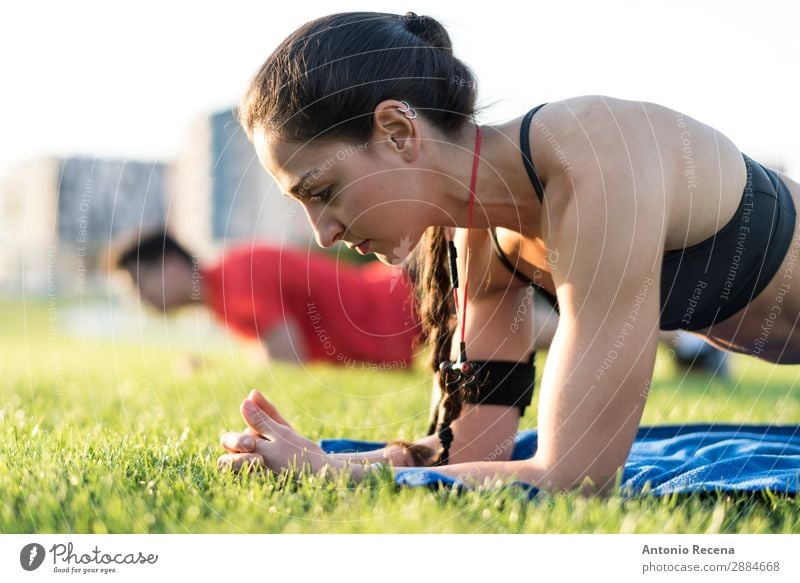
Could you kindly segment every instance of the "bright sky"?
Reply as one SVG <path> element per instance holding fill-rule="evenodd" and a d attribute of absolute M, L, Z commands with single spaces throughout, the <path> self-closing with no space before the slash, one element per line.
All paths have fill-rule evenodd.
<path fill-rule="evenodd" d="M 211 110 L 234 104 L 252 73 L 283 38 L 303 22 L 326 13 L 355 10 L 373 10 L 404 13 L 409 10 L 436 17 L 449 28 L 457 55 L 470 64 L 478 76 L 482 102 L 496 102 L 480 121 L 490 123 L 519 115 L 537 103 L 584 94 L 599 94 L 658 102 L 697 118 L 732 138 L 742 150 L 766 163 L 780 161 L 800 177 L 800 90 L 798 80 L 800 10 L 793 1 L 600 1 L 554 0 L 547 2 L 525 0 L 461 1 L 244 1 L 167 3 L 163 1 L 26 1 L 0 8 L 0 74 L 4 88 L 0 113 L 0 171 L 15 161 L 41 154 L 81 154 L 135 158 L 175 158 L 184 140 L 189 122 Z"/>

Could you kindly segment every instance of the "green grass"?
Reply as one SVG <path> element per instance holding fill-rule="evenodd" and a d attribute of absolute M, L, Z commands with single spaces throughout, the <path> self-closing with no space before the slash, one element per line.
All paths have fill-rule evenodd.
<path fill-rule="evenodd" d="M 343 435 L 367 439 L 420 436 L 426 428 L 429 381 L 424 370 L 388 373 L 317 367 L 304 370 L 287 366 L 265 369 L 227 344 L 201 355 L 170 343 L 98 342 L 63 337 L 58 331 L 60 310 L 43 305 L 0 304 L 0 533 L 200 533 L 307 532 L 369 533 L 376 532 L 447 533 L 499 532 L 552 533 L 618 532 L 633 533 L 800 533 L 800 501 L 775 495 L 699 495 L 636 499 L 586 499 L 573 495 L 541 496 L 530 503 L 518 488 L 457 494 L 447 490 L 397 489 L 388 476 L 377 476 L 357 486 L 306 479 L 294 484 L 280 477 L 220 475 L 215 468 L 220 433 L 242 428 L 237 406 L 250 388 L 260 387 L 301 432 L 312 438 Z M 677 377 L 669 361 L 661 358 L 644 417 L 643 424 L 701 422 L 800 423 L 800 367 L 774 367 L 745 357 L 734 361 L 735 386 Z M 523 421 L 524 428 L 535 425 L 535 405 Z M 186 365 L 187 355 L 198 358 L 194 367 Z"/>

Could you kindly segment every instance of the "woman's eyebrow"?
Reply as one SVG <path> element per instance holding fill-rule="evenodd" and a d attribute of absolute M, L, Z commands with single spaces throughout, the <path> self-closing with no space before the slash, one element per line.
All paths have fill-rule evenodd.
<path fill-rule="evenodd" d="M 289 190 L 289 192 L 298 196 L 302 196 L 301 191 L 304 190 L 303 185 L 311 176 L 315 175 L 319 169 L 318 168 L 313 170 L 309 171 L 302 175 L 298 182 L 293 186 Z"/>

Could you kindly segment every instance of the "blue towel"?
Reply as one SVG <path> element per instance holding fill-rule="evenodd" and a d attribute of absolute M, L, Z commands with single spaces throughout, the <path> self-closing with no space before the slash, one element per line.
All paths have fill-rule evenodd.
<path fill-rule="evenodd" d="M 795 495 L 800 488 L 800 426 L 695 424 L 643 427 L 639 430 L 623 472 L 622 495 L 689 493 L 705 491 L 751 492 L 765 490 Z M 396 483 L 407 486 L 454 486 L 461 489 L 464 484 L 433 469 L 396 468 Z M 343 439 L 324 439 L 319 443 L 324 451 L 335 453 L 366 451 L 383 447 L 384 443 Z M 515 460 L 529 458 L 535 453 L 537 445 L 536 429 L 518 432 L 512 456 Z M 526 488 L 531 498 L 539 490 L 527 484 L 515 483 Z"/>

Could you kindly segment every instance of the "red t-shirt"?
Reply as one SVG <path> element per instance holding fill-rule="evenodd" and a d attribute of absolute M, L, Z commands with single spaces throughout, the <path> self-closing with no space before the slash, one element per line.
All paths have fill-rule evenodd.
<path fill-rule="evenodd" d="M 286 320 L 293 319 L 302 331 L 308 360 L 341 363 L 366 362 L 388 367 L 403 367 L 410 363 L 412 355 L 412 343 L 420 329 L 413 306 L 412 287 L 407 277 L 401 270 L 375 262 L 360 266 L 313 252 L 265 246 L 253 246 L 233 249 L 217 265 L 201 270 L 204 300 L 223 324 L 242 335 L 259 338 L 278 325 L 285 325 Z"/>

